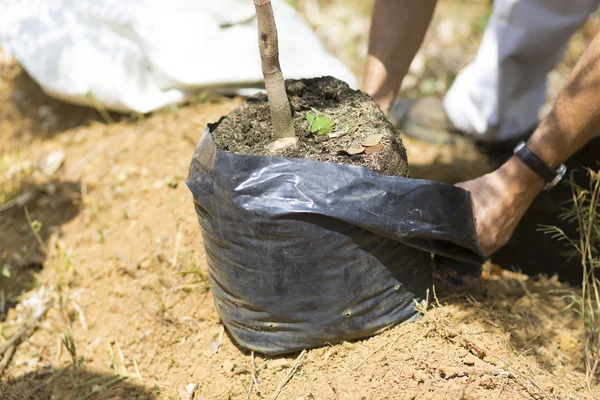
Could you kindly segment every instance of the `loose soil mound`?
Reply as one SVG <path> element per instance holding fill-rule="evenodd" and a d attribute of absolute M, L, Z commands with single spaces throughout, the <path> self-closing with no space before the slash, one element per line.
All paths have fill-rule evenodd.
<path fill-rule="evenodd" d="M 238 154 L 261 155 L 274 155 L 293 158 L 304 158 L 347 165 L 365 166 L 375 172 L 386 175 L 408 176 L 406 151 L 396 129 L 389 121 L 372 98 L 362 92 L 351 89 L 346 83 L 331 77 L 300 80 L 290 80 L 285 83 L 293 112 L 293 118 L 298 138 L 298 144 L 273 153 L 268 149 L 268 145 L 274 141 L 270 111 L 266 95 L 260 94 L 250 98 L 226 116 L 212 134 L 218 148 Z M 326 134 L 321 135 L 310 132 L 306 116 L 310 111 L 313 107 L 336 124 L 331 128 L 334 134 L 347 133 L 341 137 L 331 138 Z M 375 134 L 382 134 L 382 150 L 369 154 L 364 153 L 353 155 L 343 154 L 342 150 L 361 147 L 361 143 L 368 137 Z"/>

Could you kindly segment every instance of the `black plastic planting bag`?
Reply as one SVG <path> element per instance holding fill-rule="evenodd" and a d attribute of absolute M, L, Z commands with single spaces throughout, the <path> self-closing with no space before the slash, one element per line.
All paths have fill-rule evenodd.
<path fill-rule="evenodd" d="M 431 284 L 434 253 L 438 264 L 454 267 L 462 274 L 480 275 L 483 256 L 476 238 L 470 199 L 467 192 L 459 188 L 434 182 L 376 174 L 365 168 L 299 159 L 275 157 L 237 155 L 217 149 L 208 128 L 197 147 L 191 163 L 187 184 L 193 195 L 204 240 L 212 290 L 219 315 L 233 337 L 241 346 L 266 354 L 278 354 L 371 335 L 415 317 L 414 300 L 421 301 Z"/>

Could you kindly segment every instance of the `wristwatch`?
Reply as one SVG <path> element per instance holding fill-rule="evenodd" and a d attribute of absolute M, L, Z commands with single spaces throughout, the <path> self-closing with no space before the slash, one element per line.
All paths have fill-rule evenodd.
<path fill-rule="evenodd" d="M 548 190 L 556 186 L 561 181 L 567 170 L 566 165 L 561 164 L 559 168 L 555 169 L 552 168 L 542 160 L 527 147 L 525 141 L 521 141 L 514 149 L 514 154 L 526 165 L 544 180 L 546 183 L 544 190 Z"/>

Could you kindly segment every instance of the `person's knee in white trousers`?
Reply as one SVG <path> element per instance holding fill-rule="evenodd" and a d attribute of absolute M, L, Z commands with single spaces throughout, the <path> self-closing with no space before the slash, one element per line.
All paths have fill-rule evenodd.
<path fill-rule="evenodd" d="M 548 72 L 554 68 L 564 54 L 571 36 L 600 4 L 600 0 L 495 0 L 494 7 L 475 60 L 460 73 L 444 99 L 444 109 L 449 119 L 456 128 L 480 141 L 489 143 L 507 141 L 534 129 L 537 124 L 539 108 L 543 104 L 546 93 L 546 79 Z"/>

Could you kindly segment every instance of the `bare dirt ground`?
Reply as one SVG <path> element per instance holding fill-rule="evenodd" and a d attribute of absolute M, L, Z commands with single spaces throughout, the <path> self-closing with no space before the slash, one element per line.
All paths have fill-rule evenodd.
<path fill-rule="evenodd" d="M 439 280 L 421 319 L 369 339 L 330 346 L 275 359 L 250 354 L 234 344 L 224 330 L 213 306 L 201 237 L 190 194 L 184 183 L 193 150 L 206 124 L 229 112 L 240 100 L 203 95 L 190 104 L 142 116 L 115 116 L 61 103 L 46 96 L 15 62 L 0 63 L 0 204 L 14 203 L 0 215 L 0 347 L 27 319 L 29 311 L 38 312 L 53 303 L 37 330 L 18 349 L 2 379 L 1 399 L 190 399 L 189 385 L 195 399 L 274 399 L 339 399 L 600 399 L 599 386 L 586 387 L 581 350 L 583 327 L 565 297 L 574 289 L 552 277 L 530 277 L 487 264 L 483 278 L 452 286 Z M 490 168 L 483 156 L 467 145 L 452 150 L 405 139 L 412 175 L 451 182 L 479 175 Z M 441 78 L 428 66 L 442 61 L 451 63 L 450 72 L 465 64 L 464 48 L 455 61 L 451 52 L 441 61 L 430 55 L 427 44 L 422 52 L 427 67 L 412 73 L 416 87 L 405 87 L 405 93 L 415 95 L 431 90 L 443 92 Z M 440 9 L 431 32 L 446 32 L 442 27 L 462 12 Z M 347 41 L 364 42 L 363 16 L 339 27 L 363 32 L 357 37 L 346 35 Z M 353 58 L 352 42 L 335 45 L 348 60 Z M 485 17 L 488 8 L 477 1 L 472 22 Z M 328 1 L 324 7 L 327 13 L 342 12 L 337 1 Z M 559 84 L 570 62 L 569 57 L 556 71 Z M 472 54 L 477 40 L 457 40 Z M 477 35 L 477 23 L 470 24 L 467 38 Z M 62 164 L 47 162 L 50 153 L 62 160 Z M 582 47 L 583 35 L 574 46 Z"/>

